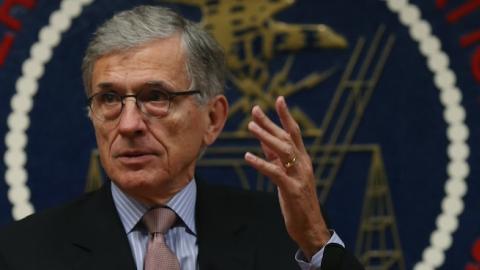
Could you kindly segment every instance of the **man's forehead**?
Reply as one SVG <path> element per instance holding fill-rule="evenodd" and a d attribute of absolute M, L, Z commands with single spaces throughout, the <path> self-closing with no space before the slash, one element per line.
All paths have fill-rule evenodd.
<path fill-rule="evenodd" d="M 149 63 L 156 63 L 161 64 L 167 61 L 185 61 L 185 51 L 181 39 L 179 35 L 175 35 L 170 37 L 158 39 L 138 44 L 138 45 L 124 49 L 119 50 L 115 50 L 100 57 L 95 61 L 95 65 L 102 60 L 108 59 L 111 63 L 113 61 L 121 63 L 134 60 Z M 163 60 L 162 62 L 158 62 L 159 59 Z"/>
<path fill-rule="evenodd" d="M 97 89 L 100 87 L 125 84 L 131 84 L 136 87 L 153 81 L 162 82 L 166 89 L 171 88 L 183 88 L 188 87 L 188 78 L 186 66 L 186 59 L 184 51 L 181 45 L 181 39 L 177 36 L 173 36 L 168 38 L 152 41 L 124 51 L 119 51 L 102 56 L 96 60 L 93 67 L 92 82 L 93 89 Z"/>

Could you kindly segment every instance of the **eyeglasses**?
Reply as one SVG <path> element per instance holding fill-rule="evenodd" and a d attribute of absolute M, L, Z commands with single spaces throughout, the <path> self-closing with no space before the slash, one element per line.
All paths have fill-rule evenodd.
<path fill-rule="evenodd" d="M 166 116 L 168 113 L 171 101 L 176 97 L 192 95 L 202 93 L 198 90 L 171 92 L 166 90 L 150 89 L 144 89 L 135 94 L 121 95 L 114 91 L 105 91 L 97 93 L 89 97 L 87 101 L 92 114 L 98 119 L 102 121 L 109 121 L 116 120 L 120 115 L 125 104 L 125 100 L 128 98 L 134 98 L 137 106 L 145 115 L 158 118 Z"/>

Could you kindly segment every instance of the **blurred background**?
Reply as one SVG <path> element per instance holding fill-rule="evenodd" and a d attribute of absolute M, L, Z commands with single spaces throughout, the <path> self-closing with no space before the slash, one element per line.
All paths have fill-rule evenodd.
<path fill-rule="evenodd" d="M 319 200 L 325 206 L 330 224 L 368 269 L 480 269 L 480 169 L 477 165 L 480 159 L 480 1 L 474 0 L 348 0 L 326 1 L 304 0 L 182 0 L 174 1 L 108 0 L 0 0 L 0 132 L 3 137 L 0 147 L 3 157 L 0 167 L 0 226 L 35 212 L 67 202 L 100 185 L 105 180 L 98 161 L 92 127 L 86 115 L 86 99 L 81 79 L 80 64 L 89 39 L 95 28 L 116 12 L 143 4 L 168 6 L 205 27 L 223 46 L 227 55 L 230 75 L 226 92 L 231 108 L 228 125 L 218 141 L 207 152 L 199 164 L 196 178 L 218 185 L 228 185 L 243 189 L 271 192 L 276 191 L 269 181 L 246 166 L 242 159 L 245 151 L 259 152 L 259 146 L 245 129 L 251 107 L 256 103 L 272 115 L 273 102 L 278 95 L 284 95 L 303 132 L 305 143 L 312 158 L 317 180 Z"/>

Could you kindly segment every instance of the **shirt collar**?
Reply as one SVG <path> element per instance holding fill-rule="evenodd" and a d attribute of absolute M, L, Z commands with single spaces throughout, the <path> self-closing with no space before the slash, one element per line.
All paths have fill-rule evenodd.
<path fill-rule="evenodd" d="M 135 200 L 135 199 L 123 192 L 115 183 L 111 182 L 111 190 L 114 203 L 118 212 L 124 228 L 127 234 L 131 232 L 143 216 L 148 211 L 148 207 Z M 192 179 L 181 191 L 174 195 L 167 205 L 170 208 L 176 213 L 191 232 L 196 235 L 195 216 L 195 206 L 197 189 L 195 179 Z"/>

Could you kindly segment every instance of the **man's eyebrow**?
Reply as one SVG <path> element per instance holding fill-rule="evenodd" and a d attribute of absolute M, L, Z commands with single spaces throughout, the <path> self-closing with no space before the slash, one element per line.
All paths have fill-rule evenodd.
<path fill-rule="evenodd" d="M 114 84 L 110 82 L 103 82 L 98 84 L 94 87 L 101 89 L 102 90 L 111 90 L 115 88 L 115 84 Z"/>
<path fill-rule="evenodd" d="M 154 81 L 148 81 L 144 83 L 142 83 L 139 87 L 135 87 L 135 88 L 142 89 L 146 87 L 154 87 L 169 91 L 173 91 L 176 89 L 175 88 L 171 86 L 164 81 L 160 81 L 156 80 Z M 101 82 L 96 85 L 95 88 L 101 90 L 99 91 L 119 90 L 121 89 L 121 86 L 111 82 Z"/>
<path fill-rule="evenodd" d="M 164 90 L 172 91 L 176 90 L 171 86 L 166 83 L 167 82 L 161 81 L 149 81 L 145 83 L 144 86 L 152 87 L 156 87 L 160 88 Z"/>

